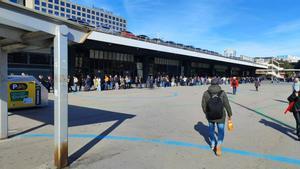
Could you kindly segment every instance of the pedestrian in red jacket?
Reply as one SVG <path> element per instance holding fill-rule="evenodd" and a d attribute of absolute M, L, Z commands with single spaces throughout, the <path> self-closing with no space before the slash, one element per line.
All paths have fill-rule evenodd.
<path fill-rule="evenodd" d="M 236 77 L 232 77 L 234 78 L 230 81 L 232 82 L 230 83 L 233 90 L 233 95 L 236 95 L 236 92 L 239 85 L 239 83 Z"/>

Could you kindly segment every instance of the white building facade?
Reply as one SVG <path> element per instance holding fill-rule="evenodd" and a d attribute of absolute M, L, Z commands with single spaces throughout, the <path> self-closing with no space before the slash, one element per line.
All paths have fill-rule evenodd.
<path fill-rule="evenodd" d="M 65 18 L 66 19 L 70 19 L 79 21 L 84 22 L 90 25 L 95 27 L 104 26 L 109 28 L 117 32 L 124 31 L 127 29 L 127 21 L 123 18 L 119 16 L 114 15 L 113 13 L 100 8 L 88 7 L 77 4 L 70 1 L 62 0 L 24 0 L 25 4 L 23 4 L 23 1 L 13 0 L 8 0 L 8 1 L 17 3 L 22 4 L 31 9 L 47 14 Z"/>
<path fill-rule="evenodd" d="M 278 61 L 286 61 L 290 63 L 295 63 L 299 61 L 300 59 L 299 57 L 291 55 L 280 55 L 276 57 L 258 57 L 254 58 L 254 61 L 257 63 L 269 63 L 273 60 L 271 59 Z"/>
<path fill-rule="evenodd" d="M 243 55 L 240 55 L 240 59 L 246 61 L 254 62 L 254 58 L 252 57 L 247 56 Z"/>
<path fill-rule="evenodd" d="M 230 58 L 235 58 L 236 56 L 236 50 L 232 49 L 225 49 L 224 52 L 224 56 Z"/>
<path fill-rule="evenodd" d="M 276 57 L 276 60 L 286 61 L 290 63 L 295 63 L 299 61 L 299 57 L 290 55 L 280 55 Z"/>

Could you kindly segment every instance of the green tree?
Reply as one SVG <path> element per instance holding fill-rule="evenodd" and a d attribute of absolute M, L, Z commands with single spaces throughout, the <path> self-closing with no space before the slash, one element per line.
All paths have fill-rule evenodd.
<path fill-rule="evenodd" d="M 284 68 L 285 69 L 294 69 L 294 65 L 290 63 L 287 61 L 277 61 L 280 63 L 280 67 Z M 288 77 L 292 77 L 293 76 L 293 72 L 286 72 L 285 76 Z"/>

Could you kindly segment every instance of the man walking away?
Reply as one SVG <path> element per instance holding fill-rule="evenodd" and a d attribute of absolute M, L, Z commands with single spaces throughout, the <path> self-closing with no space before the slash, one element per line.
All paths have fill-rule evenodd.
<path fill-rule="evenodd" d="M 79 91 L 83 90 L 82 89 L 83 84 L 84 80 L 83 81 L 83 76 L 81 73 L 78 77 L 78 81 Z"/>
<path fill-rule="evenodd" d="M 87 77 L 85 81 L 85 84 L 84 91 L 90 91 L 92 84 L 93 83 L 91 78 L 88 74 Z"/>
<path fill-rule="evenodd" d="M 236 77 L 233 77 L 232 81 L 231 82 L 231 86 L 233 90 L 233 95 L 237 95 L 236 94 L 237 89 L 239 85 L 238 79 L 237 81 Z"/>
<path fill-rule="evenodd" d="M 258 90 L 259 85 L 260 87 L 260 82 L 259 78 L 257 78 L 254 83 L 256 90 L 257 92 Z"/>
<path fill-rule="evenodd" d="M 73 92 L 72 85 L 73 87 L 74 80 L 72 76 L 68 75 L 68 92 Z"/>
<path fill-rule="evenodd" d="M 79 81 L 77 77 L 76 76 L 76 75 L 73 76 L 74 82 L 74 92 L 77 92 L 78 90 L 78 83 Z"/>
<path fill-rule="evenodd" d="M 48 88 L 46 89 L 48 89 L 48 93 L 52 92 L 51 91 L 51 87 L 52 88 L 54 92 L 54 82 L 51 76 L 48 76 L 47 80 L 47 84 Z"/>
<path fill-rule="evenodd" d="M 209 135 L 210 145 L 212 149 L 213 150 L 214 150 L 217 156 L 221 156 L 222 153 L 221 148 L 222 142 L 223 144 L 225 130 L 224 129 L 225 126 L 226 112 L 229 118 L 230 121 L 231 119 L 232 113 L 228 98 L 227 97 L 226 93 L 223 91 L 219 85 L 219 80 L 216 78 L 211 81 L 211 86 L 209 86 L 208 90 L 204 92 L 202 99 L 202 106 L 203 112 L 204 112 L 209 123 Z M 218 132 L 217 140 L 217 144 L 216 146 L 215 135 L 215 127 L 217 124 Z"/>

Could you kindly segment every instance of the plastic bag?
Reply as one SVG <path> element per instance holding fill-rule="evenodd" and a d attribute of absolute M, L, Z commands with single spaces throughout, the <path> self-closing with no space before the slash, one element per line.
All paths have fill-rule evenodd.
<path fill-rule="evenodd" d="M 227 127 L 228 127 L 228 131 L 233 131 L 233 129 L 234 129 L 232 120 L 230 120 L 232 119 L 228 120 Z"/>

